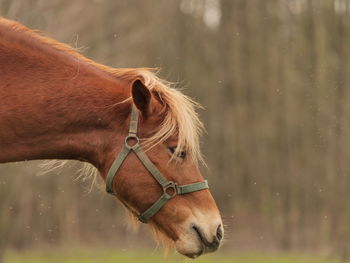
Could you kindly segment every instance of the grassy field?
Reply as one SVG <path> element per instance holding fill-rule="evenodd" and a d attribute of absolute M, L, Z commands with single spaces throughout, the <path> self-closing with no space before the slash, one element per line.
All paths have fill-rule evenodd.
<path fill-rule="evenodd" d="M 117 263 L 115 262 L 125 263 L 129 262 L 136 263 L 154 263 L 158 262 L 177 263 L 184 263 L 188 262 L 199 263 L 340 263 L 340 261 L 327 259 L 318 258 L 311 256 L 285 255 L 248 254 L 220 253 L 203 256 L 195 260 L 188 259 L 178 255 L 172 255 L 165 257 L 161 254 L 156 252 L 115 251 L 108 250 L 104 251 L 70 250 L 44 251 L 35 251 L 19 252 L 11 251 L 6 253 L 4 263 Z"/>

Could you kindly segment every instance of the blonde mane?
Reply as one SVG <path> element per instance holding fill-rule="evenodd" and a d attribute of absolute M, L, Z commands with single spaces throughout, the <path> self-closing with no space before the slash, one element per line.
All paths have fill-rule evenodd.
<path fill-rule="evenodd" d="M 157 132 L 151 137 L 144 140 L 144 145 L 146 149 L 154 146 L 165 141 L 172 136 L 176 135 L 178 138 L 178 143 L 175 153 L 182 151 L 186 151 L 189 156 L 196 161 L 200 161 L 204 163 L 200 149 L 200 137 L 204 129 L 202 124 L 195 109 L 196 107 L 200 107 L 200 105 L 184 94 L 177 89 L 173 88 L 170 83 L 159 78 L 151 69 L 141 68 L 134 69 L 114 69 L 113 74 L 119 78 L 130 80 L 141 79 L 145 85 L 147 87 L 152 91 L 156 92 L 164 104 L 163 112 L 166 114 Z"/>

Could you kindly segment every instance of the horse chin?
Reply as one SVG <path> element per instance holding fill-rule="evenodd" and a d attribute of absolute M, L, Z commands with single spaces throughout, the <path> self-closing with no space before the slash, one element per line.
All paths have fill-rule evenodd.
<path fill-rule="evenodd" d="M 182 240 L 177 240 L 175 243 L 175 247 L 177 252 L 185 256 L 193 259 L 198 257 L 205 253 L 205 247 L 195 238 L 188 238 L 187 236 L 186 241 Z"/>
<path fill-rule="evenodd" d="M 174 242 L 174 246 L 177 252 L 185 256 L 193 259 L 198 257 L 204 253 L 205 253 L 205 248 L 201 243 L 197 236 L 195 235 L 193 231 L 189 230 L 186 228 L 182 228 L 177 240 L 175 241 Z"/>
<path fill-rule="evenodd" d="M 167 255 L 171 253 L 174 249 L 179 253 L 185 256 L 193 259 L 198 257 L 204 253 L 206 253 L 205 248 L 197 238 L 192 237 L 189 233 L 184 234 L 181 239 L 179 239 L 175 241 L 168 237 L 164 232 L 159 230 L 157 226 L 153 225 L 150 225 L 152 234 L 153 234 L 154 238 L 158 243 L 163 245 L 165 254 Z"/>

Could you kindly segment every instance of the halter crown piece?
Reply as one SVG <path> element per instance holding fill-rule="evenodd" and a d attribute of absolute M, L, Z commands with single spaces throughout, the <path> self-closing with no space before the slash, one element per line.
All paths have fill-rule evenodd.
<path fill-rule="evenodd" d="M 125 140 L 123 147 L 113 163 L 106 177 L 106 191 L 111 194 L 113 194 L 113 183 L 116 173 L 130 152 L 133 151 L 144 166 L 163 189 L 163 193 L 158 200 L 153 203 L 146 211 L 138 215 L 138 219 L 142 222 L 145 223 L 161 209 L 168 201 L 176 196 L 210 188 L 208 186 L 207 180 L 190 184 L 182 185 L 178 185 L 174 182 L 166 179 L 148 157 L 140 145 L 139 138 L 137 137 L 138 117 L 138 111 L 135 106 L 132 106 L 129 133 Z M 133 140 L 134 144 L 130 145 Z"/>

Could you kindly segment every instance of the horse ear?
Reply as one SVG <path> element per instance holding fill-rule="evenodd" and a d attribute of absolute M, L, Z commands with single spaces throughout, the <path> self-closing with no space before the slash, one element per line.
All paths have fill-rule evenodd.
<path fill-rule="evenodd" d="M 149 114 L 151 101 L 152 96 L 148 88 L 143 84 L 141 80 L 138 79 L 132 83 L 132 97 L 135 105 L 143 114 L 147 115 L 148 112 Z"/>

